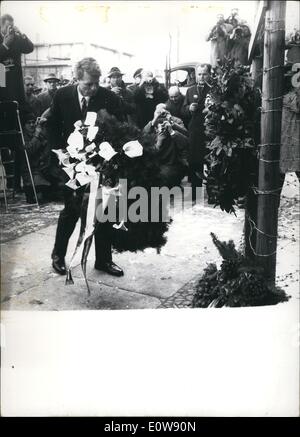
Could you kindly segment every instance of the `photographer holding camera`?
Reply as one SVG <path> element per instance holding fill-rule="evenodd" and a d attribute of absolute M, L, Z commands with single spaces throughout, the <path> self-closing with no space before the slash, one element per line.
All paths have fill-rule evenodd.
<path fill-rule="evenodd" d="M 228 40 L 229 36 L 232 31 L 233 27 L 231 24 L 226 23 L 223 14 L 217 14 L 217 22 L 211 29 L 209 34 L 206 39 L 206 41 L 211 41 L 211 45 L 210 62 L 213 68 L 218 64 L 218 60 L 223 61 L 224 57 L 227 56 L 228 46 Z"/>
<path fill-rule="evenodd" d="M 134 98 L 136 106 L 137 116 L 137 123 L 139 128 L 143 129 L 148 122 L 152 120 L 156 106 L 160 103 L 165 103 L 168 99 L 168 93 L 165 87 L 161 84 L 156 79 L 151 71 L 142 71 L 142 79 L 139 85 L 134 94 Z"/>
<path fill-rule="evenodd" d="M 162 103 L 161 103 L 156 106 L 156 107 L 153 118 L 150 122 L 147 123 L 143 130 L 143 131 L 147 133 L 151 133 L 155 132 L 155 128 L 157 125 L 159 120 L 167 121 L 171 126 L 173 130 L 179 132 L 183 135 L 187 137 L 188 137 L 188 132 L 184 125 L 183 121 L 179 118 L 171 115 L 171 114 L 167 109 L 166 104 Z"/>
<path fill-rule="evenodd" d="M 33 43 L 28 39 L 26 35 L 21 33 L 19 29 L 14 24 L 14 18 L 10 15 L 6 14 L 0 17 L 0 62 L 5 66 L 6 80 L 6 85 L 4 88 L 0 88 L 0 101 L 9 100 L 13 100 L 18 101 L 20 106 L 24 111 L 25 97 L 22 69 L 21 66 L 21 55 L 31 53 L 34 48 Z"/>
<path fill-rule="evenodd" d="M 152 133 L 155 137 L 155 146 L 157 150 L 157 155 L 159 160 L 160 166 L 159 178 L 161 186 L 165 186 L 171 188 L 180 185 L 181 180 L 188 172 L 188 163 L 187 159 L 188 147 L 188 138 L 184 133 L 186 130 L 181 120 L 171 116 L 171 115 L 165 108 L 165 104 L 158 104 L 154 114 L 153 120 L 148 123 L 143 130 L 144 133 L 150 134 Z"/>

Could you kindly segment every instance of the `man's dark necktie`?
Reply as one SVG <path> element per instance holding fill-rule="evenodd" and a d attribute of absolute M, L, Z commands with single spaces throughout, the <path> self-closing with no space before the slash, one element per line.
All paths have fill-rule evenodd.
<path fill-rule="evenodd" d="M 82 114 L 82 119 L 84 120 L 86 119 L 87 111 L 87 102 L 84 96 L 81 101 L 82 102 L 82 106 L 81 110 Z"/>

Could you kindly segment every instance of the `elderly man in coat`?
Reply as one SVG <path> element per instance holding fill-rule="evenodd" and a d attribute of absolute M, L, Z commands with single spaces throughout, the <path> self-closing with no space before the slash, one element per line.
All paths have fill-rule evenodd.
<path fill-rule="evenodd" d="M 112 67 L 107 76 L 110 80 L 110 84 L 106 87 L 116 94 L 122 101 L 123 111 L 125 115 L 128 122 L 135 125 L 136 107 L 134 100 L 134 96 L 132 92 L 127 88 L 122 78 L 123 74 L 118 67 Z"/>
<path fill-rule="evenodd" d="M 49 73 L 47 77 L 44 80 L 45 83 L 47 87 L 47 90 L 38 95 L 37 98 L 39 102 L 40 108 L 40 115 L 46 111 L 51 106 L 52 102 L 57 90 L 57 87 L 60 81 L 56 76 L 54 73 Z"/>
<path fill-rule="evenodd" d="M 183 110 L 185 115 L 189 120 L 188 131 L 189 129 L 189 143 L 190 147 L 189 152 L 189 159 L 190 179 L 192 186 L 192 191 L 193 199 L 195 199 L 196 193 L 196 186 L 201 187 L 202 183 L 205 149 L 205 131 L 203 110 L 205 106 L 206 97 L 210 88 L 208 81 L 210 76 L 211 67 L 210 64 L 201 64 L 197 66 L 196 73 L 196 78 L 197 84 L 189 88 L 188 89 L 185 98 Z"/>
<path fill-rule="evenodd" d="M 169 98 L 167 102 L 166 103 L 166 108 L 171 114 L 171 115 L 181 119 L 186 127 L 188 126 L 188 120 L 184 117 L 183 106 L 184 101 L 184 97 L 180 90 L 181 89 L 177 86 L 171 86 L 168 91 Z"/>

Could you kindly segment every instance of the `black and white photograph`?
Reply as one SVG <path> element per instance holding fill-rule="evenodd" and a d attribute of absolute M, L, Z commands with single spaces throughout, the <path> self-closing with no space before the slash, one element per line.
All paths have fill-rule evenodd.
<path fill-rule="evenodd" d="M 300 3 L 296 1 L 3 1 L 0 5 L 0 175 L 1 251 L 1 415 L 5 417 L 92 416 L 299 417 L 299 271 L 300 91 Z"/>

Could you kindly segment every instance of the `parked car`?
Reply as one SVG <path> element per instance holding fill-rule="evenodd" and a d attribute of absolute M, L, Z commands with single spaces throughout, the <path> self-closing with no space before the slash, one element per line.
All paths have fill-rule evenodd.
<path fill-rule="evenodd" d="M 178 85 L 183 95 L 185 95 L 188 88 L 195 84 L 195 80 L 196 74 L 195 70 L 200 61 L 194 61 L 192 62 L 187 62 L 178 64 L 170 69 L 166 70 L 166 84 L 167 88 L 174 85 Z"/>

